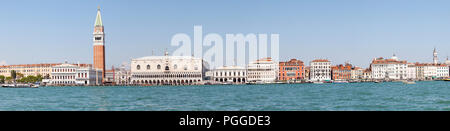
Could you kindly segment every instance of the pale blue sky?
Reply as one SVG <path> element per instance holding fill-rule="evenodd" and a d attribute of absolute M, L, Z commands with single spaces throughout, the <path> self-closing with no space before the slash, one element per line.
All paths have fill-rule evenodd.
<path fill-rule="evenodd" d="M 432 62 L 432 48 L 438 47 L 440 61 L 444 61 L 447 55 L 450 55 L 450 1 L 446 0 L 298 0 L 160 0 L 18 0 L 5 0 L 0 3 L 0 62 L 4 61 L 8 64 L 18 64 L 68 61 L 73 62 L 92 63 L 92 35 L 97 6 L 101 5 L 106 34 L 106 59 L 107 67 L 116 66 L 125 61 L 129 62 L 130 58 L 134 58 L 151 55 L 152 49 L 162 55 L 163 48 L 176 49 L 169 46 L 171 38 L 175 33 L 186 33 L 193 37 L 193 25 L 202 25 L 204 34 L 209 33 L 218 33 L 224 37 L 226 33 L 280 33 L 280 60 L 295 58 L 308 62 L 316 58 L 328 58 L 335 64 L 339 64 L 349 61 L 355 65 L 367 67 L 373 57 L 390 57 L 394 52 L 399 58 L 414 62 Z"/>

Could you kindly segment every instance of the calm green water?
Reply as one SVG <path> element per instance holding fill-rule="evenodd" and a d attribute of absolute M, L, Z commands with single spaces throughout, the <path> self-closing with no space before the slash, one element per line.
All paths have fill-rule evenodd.
<path fill-rule="evenodd" d="M 148 87 L 44 87 L 36 89 L 20 89 L 0 88 L 0 110 L 111 110 L 116 110 L 120 111 L 125 110 L 195 110 L 228 110 L 232 111 L 237 110 L 270 110 L 268 111 L 279 110 L 450 110 L 450 82 L 438 81 L 434 82 L 419 82 L 413 85 L 407 85 L 399 82 L 385 83 L 360 83 L 338 84 L 294 84 L 272 85 L 244 85 L 222 86 L 178 86 Z"/>

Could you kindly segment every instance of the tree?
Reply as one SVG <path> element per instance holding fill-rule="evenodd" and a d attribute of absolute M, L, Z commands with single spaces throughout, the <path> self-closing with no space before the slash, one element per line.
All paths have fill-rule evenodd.
<path fill-rule="evenodd" d="M 15 70 L 11 70 L 11 77 L 14 82 L 15 82 L 17 73 L 16 72 Z"/>
<path fill-rule="evenodd" d="M 6 81 L 9 83 L 10 81 L 11 83 L 12 77 L 6 77 L 5 80 Z"/>
<path fill-rule="evenodd" d="M 20 78 L 19 79 L 24 77 L 24 74 L 20 73 L 16 73 L 18 77 L 16 78 Z"/>
<path fill-rule="evenodd" d="M 2 75 L 0 75 L 0 83 L 5 83 L 5 79 L 6 77 Z"/>

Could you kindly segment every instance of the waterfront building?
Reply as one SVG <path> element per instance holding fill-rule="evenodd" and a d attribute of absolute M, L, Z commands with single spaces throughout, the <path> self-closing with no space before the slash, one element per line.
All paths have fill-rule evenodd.
<path fill-rule="evenodd" d="M 11 71 L 15 69 L 16 73 L 20 73 L 24 75 L 24 77 L 31 76 L 36 76 L 40 75 L 43 77 L 49 77 L 51 76 L 52 66 L 58 65 L 61 63 L 44 63 L 40 64 L 26 64 L 12 65 L 8 65 L 0 66 L 0 75 L 7 77 L 10 77 L 11 75 Z"/>
<path fill-rule="evenodd" d="M 323 59 L 318 59 L 310 62 L 310 80 L 313 81 L 327 81 L 331 80 L 331 63 L 329 60 Z"/>
<path fill-rule="evenodd" d="M 102 21 L 101 15 L 100 8 L 98 8 L 97 14 L 94 26 L 94 30 L 93 37 L 94 35 L 93 42 L 93 50 L 93 60 L 94 68 L 102 70 L 102 78 L 105 78 L 105 72 L 106 74 L 105 67 L 105 38 L 104 27 Z"/>
<path fill-rule="evenodd" d="M 96 85 L 101 84 L 102 78 L 102 74 L 101 70 L 92 68 L 91 65 L 81 64 L 69 64 L 65 63 L 58 65 L 52 66 L 51 75 L 50 80 L 48 84 L 51 85 Z"/>
<path fill-rule="evenodd" d="M 213 80 L 217 82 L 237 83 L 237 84 L 241 83 L 246 83 L 247 79 L 247 71 L 245 68 L 237 66 L 224 66 L 222 67 L 218 67 L 218 68 L 211 71 L 212 79 Z"/>
<path fill-rule="evenodd" d="M 448 78 L 449 76 L 449 66 L 445 64 L 438 64 L 436 65 L 437 67 L 437 78 Z"/>
<path fill-rule="evenodd" d="M 128 69 L 123 65 L 119 68 L 114 68 L 114 66 L 110 69 L 112 70 L 106 70 L 104 83 L 106 83 L 114 85 L 125 85 L 130 83 L 131 75 L 131 73 L 129 69 Z"/>
<path fill-rule="evenodd" d="M 291 61 L 285 62 L 279 62 L 279 75 L 278 80 L 284 81 L 293 80 L 303 80 L 305 76 L 304 71 L 305 73 L 304 65 L 303 61 L 298 60 L 294 59 L 289 60 Z"/>
<path fill-rule="evenodd" d="M 113 68 L 109 70 L 105 70 L 105 77 L 103 81 L 104 83 L 109 84 L 113 84 L 115 83 L 114 78 L 115 80 L 115 71 L 114 66 Z"/>
<path fill-rule="evenodd" d="M 351 78 L 352 65 L 347 63 L 345 65 L 339 64 L 341 65 L 333 66 L 331 67 L 332 77 L 333 80 L 350 80 Z"/>
<path fill-rule="evenodd" d="M 304 72 L 305 76 L 305 78 L 304 76 L 305 80 L 310 80 L 310 66 L 306 66 L 305 69 L 305 74 Z"/>
<path fill-rule="evenodd" d="M 417 78 L 420 79 L 431 80 L 439 78 L 447 78 L 449 75 L 449 69 L 448 65 L 444 64 L 439 64 L 441 63 L 436 64 L 432 63 L 417 63 L 415 64 L 417 73 Z"/>
<path fill-rule="evenodd" d="M 90 66 L 86 67 L 78 66 L 76 70 L 76 75 L 75 77 L 76 81 L 76 85 L 89 86 L 98 85 L 102 84 L 103 79 L 102 73 L 103 75 L 102 70 L 93 68 Z"/>
<path fill-rule="evenodd" d="M 75 85 L 76 83 L 76 70 L 78 67 L 78 66 L 71 64 L 70 64 L 64 63 L 66 64 L 57 65 L 52 67 L 52 69 L 50 85 Z"/>
<path fill-rule="evenodd" d="M 207 71 L 203 70 L 204 64 L 202 58 L 196 58 L 192 56 L 169 56 L 168 52 L 165 52 L 164 56 L 150 56 L 133 59 L 131 61 L 131 84 L 152 85 L 190 85 L 197 84 L 201 82 L 204 74 Z"/>
<path fill-rule="evenodd" d="M 353 67 L 351 71 L 351 79 L 354 80 L 359 80 L 363 78 L 363 71 L 365 70 L 359 67 Z"/>
<path fill-rule="evenodd" d="M 414 63 L 408 63 L 407 66 L 406 72 L 407 76 L 406 79 L 411 79 L 413 80 L 417 78 L 416 69 L 416 67 Z"/>
<path fill-rule="evenodd" d="M 274 82 L 277 80 L 278 72 L 278 65 L 279 63 L 274 61 L 269 57 L 270 58 L 265 58 L 250 62 L 247 67 L 247 76 L 248 82 L 260 82 L 269 83 Z"/>
<path fill-rule="evenodd" d="M 363 71 L 362 80 L 367 80 L 365 81 L 369 80 L 372 80 L 373 79 L 372 70 L 370 69 L 366 69 Z"/>
<path fill-rule="evenodd" d="M 123 65 L 122 67 L 118 68 L 115 69 L 114 83 L 120 85 L 126 85 L 130 83 L 131 79 L 131 72 L 127 67 L 126 69 Z"/>
<path fill-rule="evenodd" d="M 407 71 L 406 73 L 407 67 L 407 61 L 400 61 L 394 54 L 392 58 L 391 56 L 391 59 L 385 59 L 381 57 L 379 58 L 375 58 L 372 62 L 370 66 L 371 66 L 372 74 L 373 75 L 372 78 L 375 79 L 406 79 L 407 77 Z"/>

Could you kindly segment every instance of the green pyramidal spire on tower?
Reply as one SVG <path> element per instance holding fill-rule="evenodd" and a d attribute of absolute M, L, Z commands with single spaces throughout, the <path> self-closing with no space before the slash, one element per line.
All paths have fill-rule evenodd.
<path fill-rule="evenodd" d="M 98 10 L 95 23 L 95 26 L 103 26 L 101 17 L 100 8 L 99 6 L 98 9 Z"/>

